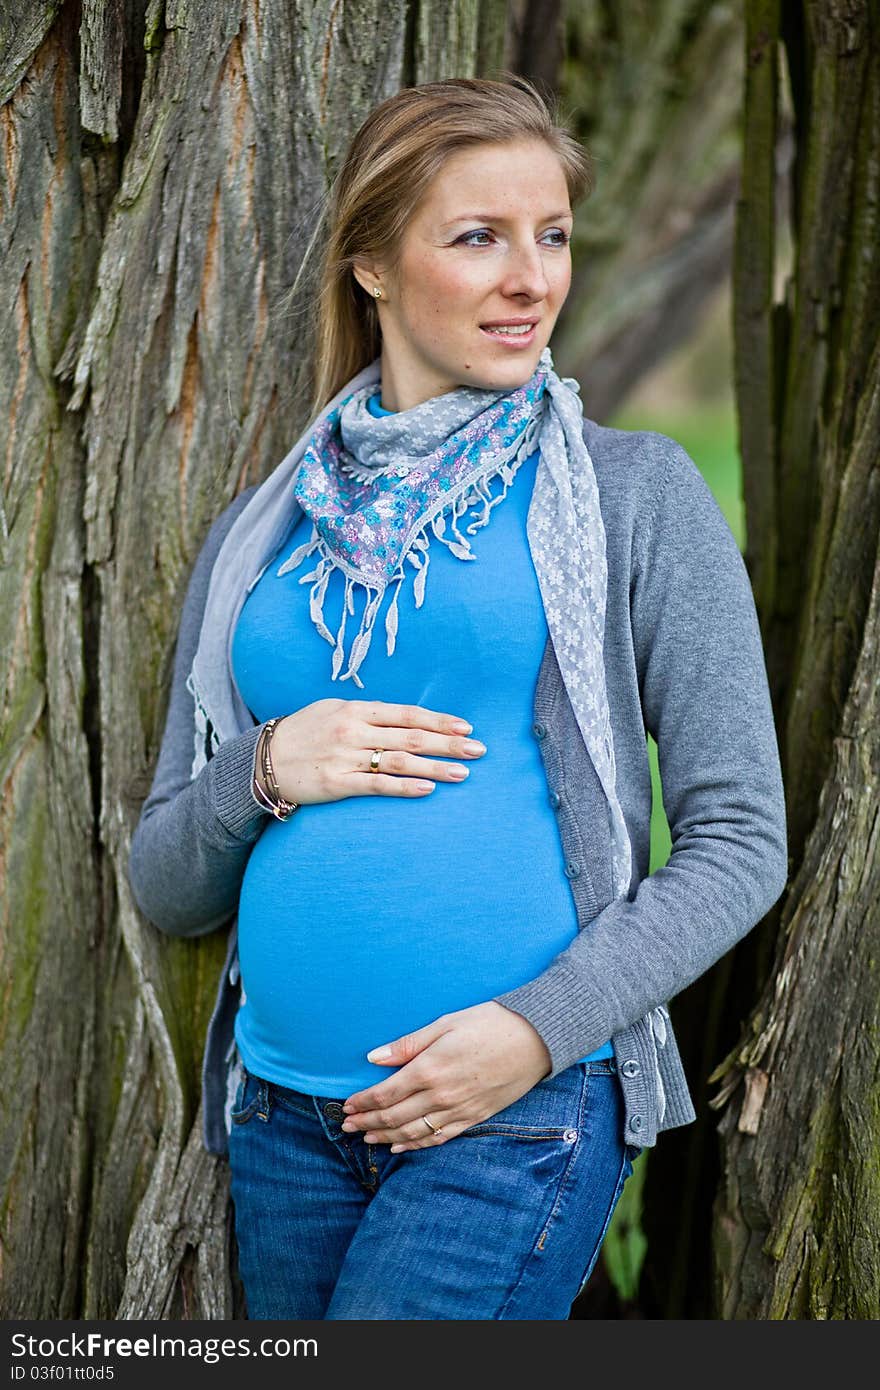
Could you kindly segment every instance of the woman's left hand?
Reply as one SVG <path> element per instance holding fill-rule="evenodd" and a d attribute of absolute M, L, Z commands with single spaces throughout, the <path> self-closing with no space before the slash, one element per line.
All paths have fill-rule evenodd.
<path fill-rule="evenodd" d="M 439 1145 L 510 1105 L 553 1069 L 549 1051 L 535 1028 L 519 1014 L 492 1000 L 466 1009 L 444 1014 L 427 1026 L 381 1046 L 391 1049 L 386 1056 L 378 1056 L 379 1047 L 367 1054 L 369 1061 L 401 1068 L 393 1076 L 350 1096 L 344 1105 L 348 1118 L 342 1127 L 349 1131 L 362 1131 L 366 1143 L 390 1143 L 392 1152 Z M 424 1115 L 443 1133 L 433 1136 L 423 1120 Z"/>

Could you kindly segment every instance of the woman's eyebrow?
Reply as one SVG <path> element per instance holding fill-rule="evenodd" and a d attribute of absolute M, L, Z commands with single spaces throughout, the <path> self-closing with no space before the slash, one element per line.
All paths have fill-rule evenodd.
<path fill-rule="evenodd" d="M 453 225 L 458 222 L 468 220 L 481 220 L 493 222 L 504 222 L 510 219 L 501 215 L 483 212 L 459 214 L 454 218 L 439 224 L 444 228 Z M 571 209 L 566 209 L 547 214 L 539 220 L 544 221 L 550 221 L 573 216 Z"/>

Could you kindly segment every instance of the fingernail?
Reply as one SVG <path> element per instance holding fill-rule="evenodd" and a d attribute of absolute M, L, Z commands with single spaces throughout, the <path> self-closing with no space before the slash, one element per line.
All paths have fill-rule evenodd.
<path fill-rule="evenodd" d="M 353 1131 L 356 1127 L 353 1121 L 349 1120 L 345 1120 L 342 1125 L 341 1128 L 346 1131 Z"/>
<path fill-rule="evenodd" d="M 485 746 L 483 743 L 477 740 L 468 739 L 464 741 L 464 748 L 469 752 L 482 752 L 486 751 Z"/>
<path fill-rule="evenodd" d="M 367 1052 L 367 1060 L 371 1061 L 391 1056 L 391 1048 L 388 1046 L 382 1046 Z"/>
<path fill-rule="evenodd" d="M 469 769 L 461 766 L 454 766 L 449 768 L 449 774 L 453 779 L 462 780 L 469 776 Z"/>
<path fill-rule="evenodd" d="M 416 784 L 419 790 L 431 792 L 436 784 L 430 781 L 417 780 Z"/>
<path fill-rule="evenodd" d="M 455 719 L 453 723 L 455 731 L 466 734 L 471 732 L 473 725 L 465 720 Z"/>

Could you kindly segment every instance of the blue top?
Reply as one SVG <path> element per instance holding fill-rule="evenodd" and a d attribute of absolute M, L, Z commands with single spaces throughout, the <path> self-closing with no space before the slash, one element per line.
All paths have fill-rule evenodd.
<path fill-rule="evenodd" d="M 298 580 L 315 567 L 314 554 L 279 579 L 278 566 L 311 535 L 311 520 L 302 513 L 243 605 L 232 643 L 233 672 L 242 697 L 260 723 L 327 697 L 414 703 L 467 718 L 488 749 L 462 784 L 439 782 L 423 797 L 361 796 L 302 807 L 287 823 L 269 819 L 247 861 L 239 899 L 238 944 L 244 998 L 235 1020 L 235 1038 L 247 1069 L 278 1084 L 314 1094 L 347 1096 L 397 1070 L 366 1061 L 366 1051 L 431 1022 L 443 1013 L 468 1007 L 532 980 L 578 935 L 575 901 L 564 873 L 564 853 L 532 724 L 536 680 L 548 633 L 525 528 L 538 457 L 537 451 L 519 468 L 507 495 L 473 537 L 474 562 L 462 562 L 434 537 L 423 607 L 416 610 L 411 578 L 399 587 L 396 652 L 387 657 L 384 621 L 389 585 L 360 674 L 365 689 L 330 678 L 332 647 L 316 630 L 309 616 L 309 587 Z M 324 601 L 324 620 L 334 633 L 341 614 L 344 577 L 333 569 Z M 366 594 L 357 585 L 346 629 L 357 631 Z M 589 1054 L 589 1059 L 614 1056 L 610 1040 Z M 377 393 L 368 403 L 373 415 L 385 414 Z M 295 910 L 283 888 L 295 882 Z"/>

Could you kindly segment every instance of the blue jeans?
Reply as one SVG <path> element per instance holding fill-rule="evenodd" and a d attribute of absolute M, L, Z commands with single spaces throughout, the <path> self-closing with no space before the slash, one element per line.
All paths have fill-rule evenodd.
<path fill-rule="evenodd" d="M 389 1144 L 374 1144 L 341 1129 L 343 1097 L 311 1096 L 243 1071 L 232 1114 L 229 1155 L 240 1268 L 250 1319 L 358 1320 L 363 1319 L 568 1319 L 572 1303 L 591 1273 L 637 1150 L 624 1141 L 623 1098 L 614 1058 L 575 1063 L 553 1078 L 544 1078 L 512 1104 L 440 1145 L 391 1154 Z"/>

